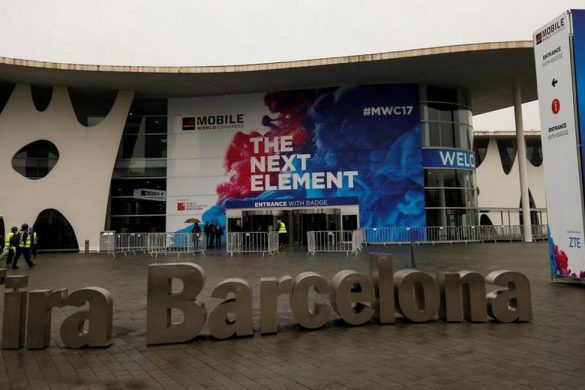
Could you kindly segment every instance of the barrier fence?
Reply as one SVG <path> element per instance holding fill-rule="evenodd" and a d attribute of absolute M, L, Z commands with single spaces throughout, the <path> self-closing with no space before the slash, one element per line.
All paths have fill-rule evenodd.
<path fill-rule="evenodd" d="M 231 257 L 235 253 L 239 254 L 246 253 L 259 253 L 273 255 L 279 252 L 279 247 L 278 232 L 233 232 L 226 235 L 226 251 Z"/>
<path fill-rule="evenodd" d="M 523 241 L 523 225 L 490 226 L 429 227 L 415 228 L 399 227 L 377 228 L 364 228 L 351 231 L 307 231 L 307 254 L 315 255 L 319 252 L 343 252 L 356 255 L 362 250 L 364 245 L 417 244 L 428 244 L 480 242 Z M 160 254 L 178 254 L 205 254 L 207 241 L 205 233 L 126 233 L 104 232 L 100 238 L 100 252 L 104 252 L 115 257 L 120 254 L 125 256 L 138 253 L 144 253 L 156 257 Z M 279 253 L 279 241 L 278 232 L 233 232 L 226 235 L 226 250 L 229 255 L 248 253 L 259 253 L 273 255 Z M 548 225 L 532 225 L 533 240 L 546 240 L 548 236 Z"/>
<path fill-rule="evenodd" d="M 476 242 L 523 241 L 523 235 L 524 227 L 521 225 L 502 225 L 484 226 L 436 227 L 409 228 L 405 227 L 373 228 L 363 228 L 364 242 L 367 245 L 380 245 L 413 243 L 422 244 L 427 243 L 432 244 L 445 243 Z M 533 240 L 544 240 L 548 238 L 548 225 L 534 225 L 531 227 Z"/>
<path fill-rule="evenodd" d="M 307 251 L 308 255 L 315 255 L 319 252 L 345 252 L 347 255 L 352 254 L 356 255 L 363 249 L 363 233 L 359 230 L 355 230 L 353 231 L 311 231 L 307 232 Z"/>
<path fill-rule="evenodd" d="M 193 234 L 191 233 L 116 233 L 112 234 L 103 234 L 101 238 L 102 248 L 99 250 L 115 257 L 119 254 L 126 256 L 131 254 L 134 255 L 141 252 L 156 257 L 160 254 L 177 254 L 178 257 L 182 254 L 190 254 L 195 255 L 198 253 L 205 254 L 206 244 L 206 238 L 204 233 Z"/>

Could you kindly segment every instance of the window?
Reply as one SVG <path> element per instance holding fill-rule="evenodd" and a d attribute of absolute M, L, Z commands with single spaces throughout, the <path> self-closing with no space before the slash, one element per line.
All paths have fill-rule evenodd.
<path fill-rule="evenodd" d="M 500 138 L 496 140 L 501 161 L 502 167 L 505 173 L 509 174 L 512 168 L 516 154 L 517 149 L 516 144 L 515 138 L 511 137 L 506 137 L 504 138 Z"/>
<path fill-rule="evenodd" d="M 167 99 L 154 99 L 136 98 L 133 102 L 128 114 L 120 145 L 111 183 L 109 211 L 109 228 L 119 232 L 164 232 L 166 221 L 166 199 L 167 135 Z"/>
<path fill-rule="evenodd" d="M 101 120 L 107 116 L 113 106 L 118 92 L 114 90 L 103 90 L 88 88 L 69 88 L 70 99 L 79 123 L 85 126 L 90 126 L 98 124 Z"/>
<path fill-rule="evenodd" d="M 446 187 L 457 188 L 457 187 L 462 188 L 475 189 L 473 171 L 448 169 L 425 169 L 425 188 L 435 187 L 436 188 L 442 188 Z"/>
<path fill-rule="evenodd" d="M 20 149 L 12 158 L 12 168 L 25 177 L 34 180 L 40 179 L 48 175 L 49 173 L 57 163 L 59 159 L 59 152 L 56 147 L 52 142 L 45 140 L 38 140 L 27 145 Z"/>
<path fill-rule="evenodd" d="M 473 147 L 475 155 L 475 159 L 476 167 L 479 167 L 485 158 L 487 151 L 490 139 L 486 137 L 481 137 L 483 138 L 475 138 L 474 143 L 474 147 Z"/>
<path fill-rule="evenodd" d="M 540 166 L 543 161 L 542 148 L 541 141 L 540 137 L 527 137 L 525 141 L 526 143 L 526 148 L 527 158 L 533 166 Z"/>

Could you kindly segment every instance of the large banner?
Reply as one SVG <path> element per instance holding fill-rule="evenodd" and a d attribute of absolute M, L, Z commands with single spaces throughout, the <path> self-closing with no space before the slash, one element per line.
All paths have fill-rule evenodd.
<path fill-rule="evenodd" d="M 571 11 L 561 15 L 535 32 L 534 40 L 542 139 L 548 219 L 549 223 L 549 239 L 551 270 L 553 276 L 577 279 L 585 279 L 585 252 L 583 210 L 582 164 L 581 157 L 584 153 L 579 150 L 579 128 L 576 118 L 574 94 L 574 80 L 585 77 L 585 69 L 582 58 L 573 69 L 573 48 L 576 57 L 583 57 L 585 34 L 576 31 L 585 29 L 582 11 Z M 571 44 L 571 19 L 575 30 L 574 45 Z M 581 79 L 581 95 L 585 97 L 584 83 Z"/>
<path fill-rule="evenodd" d="M 423 172 L 422 163 L 418 86 L 413 84 L 374 85 L 208 97 L 169 99 L 169 127 L 167 201 L 167 231 L 190 230 L 186 220 L 192 217 L 225 225 L 225 207 L 261 204 L 283 204 L 287 207 L 310 207 L 324 204 L 337 205 L 359 202 L 361 227 L 403 226 L 420 227 L 425 225 Z"/>

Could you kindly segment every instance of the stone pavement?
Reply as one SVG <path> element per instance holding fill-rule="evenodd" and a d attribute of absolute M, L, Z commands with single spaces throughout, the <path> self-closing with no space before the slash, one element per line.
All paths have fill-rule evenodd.
<path fill-rule="evenodd" d="M 155 261 L 148 256 L 110 257 L 95 255 L 59 254 L 41 254 L 36 268 L 28 272 L 23 261 L 19 273 L 29 273 L 29 289 L 69 287 L 69 291 L 90 286 L 107 288 L 114 297 L 114 343 L 110 348 L 73 350 L 62 348 L 58 330 L 62 320 L 77 309 L 71 308 L 54 310 L 51 347 L 40 351 L 0 351 L 0 389 L 140 389 L 144 388 L 183 389 L 212 388 L 245 389 L 326 389 L 417 388 L 423 389 L 566 388 L 585 388 L 585 287 L 549 282 L 546 243 L 525 244 L 507 243 L 416 247 L 417 262 L 420 269 L 427 271 L 468 269 L 486 274 L 492 270 L 506 269 L 524 272 L 531 281 L 534 316 L 533 323 L 502 324 L 491 322 L 483 324 L 433 322 L 421 324 L 412 324 L 399 321 L 394 325 L 379 325 L 373 322 L 359 327 L 346 326 L 333 317 L 327 327 L 313 331 L 303 331 L 295 324 L 286 299 L 279 301 L 279 334 L 218 341 L 203 336 L 190 343 L 147 347 L 145 343 L 146 315 L 146 266 Z M 207 273 L 207 284 L 201 295 L 210 309 L 218 300 L 207 298 L 218 282 L 228 277 L 243 277 L 254 286 L 254 319 L 258 320 L 259 282 L 261 276 L 294 276 L 303 271 L 315 271 L 330 279 L 338 270 L 349 269 L 368 273 L 367 256 L 321 255 L 314 257 L 290 249 L 274 257 L 246 256 L 228 257 L 219 252 L 195 259 L 184 257 L 179 261 L 196 261 Z M 395 254 L 395 271 L 409 266 L 409 247 L 381 247 L 368 250 Z M 157 258 L 157 262 L 174 262 L 178 259 L 170 257 Z"/>

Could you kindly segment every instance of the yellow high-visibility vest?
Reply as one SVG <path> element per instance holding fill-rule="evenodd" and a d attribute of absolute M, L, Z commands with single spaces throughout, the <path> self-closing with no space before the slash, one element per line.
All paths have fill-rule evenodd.
<path fill-rule="evenodd" d="M 11 232 L 7 234 L 5 238 L 5 248 L 10 249 L 15 249 L 15 247 L 10 244 L 10 242 L 15 233 Z"/>
<path fill-rule="evenodd" d="M 281 222 L 280 225 L 278 232 L 280 234 L 287 233 L 287 230 L 284 222 Z"/>
<path fill-rule="evenodd" d="M 31 234 L 27 234 L 26 240 L 24 240 L 24 234 L 22 233 L 20 233 L 20 242 L 19 247 L 24 248 L 30 248 L 31 246 Z"/>

